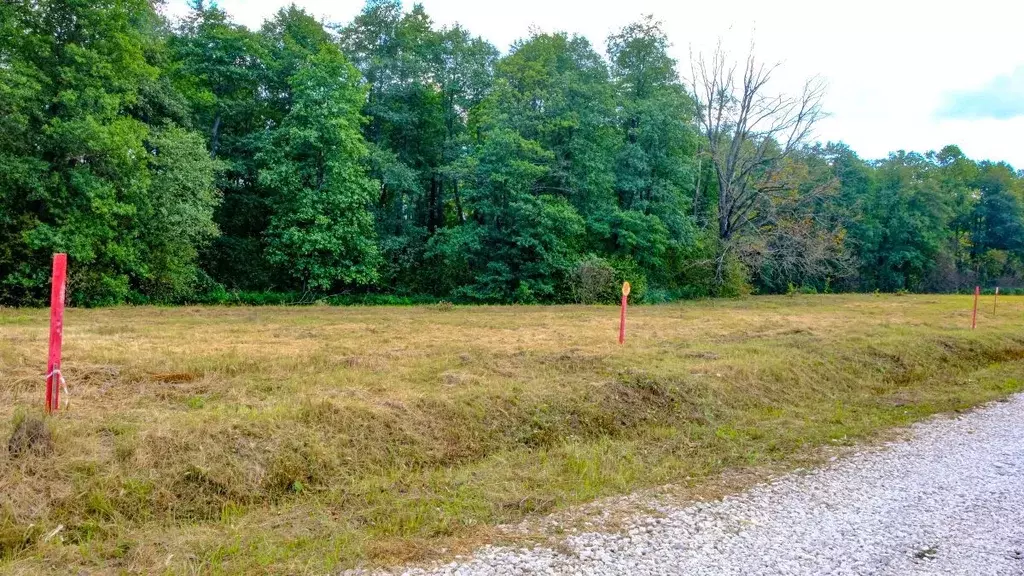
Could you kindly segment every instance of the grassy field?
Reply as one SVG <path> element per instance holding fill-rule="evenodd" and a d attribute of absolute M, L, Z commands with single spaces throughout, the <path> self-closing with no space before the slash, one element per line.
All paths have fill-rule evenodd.
<path fill-rule="evenodd" d="M 68 311 L 65 341 L 65 371 L 71 391 L 71 408 L 48 420 L 52 452 L 0 453 L 0 573 L 321 573 L 356 565 L 402 562 L 433 557 L 442 550 L 487 540 L 490 527 L 631 491 L 671 483 L 714 484 L 721 472 L 762 466 L 785 467 L 819 446 L 848 443 L 938 412 L 962 409 L 1024 388 L 1024 298 L 1002 297 L 997 318 L 985 302 L 977 331 L 970 331 L 970 296 L 860 296 L 765 297 L 631 308 L 627 344 L 617 345 L 617 307 L 219 308 L 126 308 Z M 41 413 L 48 312 L 0 308 L 0 428 L 5 443 L 18 422 Z"/>

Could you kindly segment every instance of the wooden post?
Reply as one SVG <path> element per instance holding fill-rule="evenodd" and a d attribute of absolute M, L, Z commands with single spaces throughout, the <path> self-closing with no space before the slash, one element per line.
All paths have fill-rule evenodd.
<path fill-rule="evenodd" d="M 993 314 L 995 317 L 997 304 L 999 293 L 999 289 L 998 285 L 995 289 L 994 299 L 993 306 Z"/>
<path fill-rule="evenodd" d="M 974 297 L 974 303 L 972 317 L 972 330 L 976 329 L 977 318 L 977 314 L 978 302 L 980 294 L 980 286 L 976 286 Z"/>
<path fill-rule="evenodd" d="M 625 337 L 626 314 L 628 298 L 631 288 L 629 282 L 624 282 L 622 289 L 620 322 L 619 344 L 623 344 Z"/>
<path fill-rule="evenodd" d="M 67 257 L 65 253 L 54 254 L 52 271 L 51 302 L 49 352 L 47 365 L 46 394 L 46 412 L 51 412 L 57 410 L 59 406 L 59 396 L 61 380 L 61 361 L 63 322 L 66 284 L 66 271 Z"/>

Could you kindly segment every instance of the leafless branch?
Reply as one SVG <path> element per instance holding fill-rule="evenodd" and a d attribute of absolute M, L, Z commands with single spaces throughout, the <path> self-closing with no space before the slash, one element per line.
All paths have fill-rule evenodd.
<path fill-rule="evenodd" d="M 768 86 L 779 65 L 762 63 L 755 57 L 753 44 L 743 66 L 740 82 L 736 80 L 739 63 L 732 61 L 719 43 L 710 57 L 691 54 L 691 83 L 698 110 L 697 119 L 700 130 L 707 142 L 707 156 L 713 164 L 719 187 L 719 238 L 726 241 L 759 221 L 757 211 L 764 198 L 785 190 L 786 186 L 777 181 L 780 164 L 810 139 L 814 125 L 824 116 L 821 104 L 825 91 L 824 81 L 817 77 L 806 80 L 800 95 L 768 94 Z"/>

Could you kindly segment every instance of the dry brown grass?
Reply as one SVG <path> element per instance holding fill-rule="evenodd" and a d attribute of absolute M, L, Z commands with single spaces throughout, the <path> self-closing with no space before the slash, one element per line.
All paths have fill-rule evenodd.
<path fill-rule="evenodd" d="M 846 444 L 939 411 L 962 409 L 1019 390 L 1024 382 L 1024 298 L 1002 297 L 998 318 L 983 308 L 977 332 L 969 331 L 969 297 L 797 296 L 631 308 L 627 345 L 617 346 L 617 309 L 608 307 L 232 308 L 126 308 L 68 311 L 64 367 L 71 391 L 71 408 L 48 420 L 53 453 L 0 454 L 0 572 L 30 573 L 84 570 L 94 573 L 320 573 L 352 565 L 414 561 L 469 547 L 495 537 L 494 526 L 661 484 L 730 487 L 726 471 L 786 468 L 818 446 Z M 18 417 L 41 410 L 47 326 L 46 310 L 0 310 L 0 426 L 9 438 Z"/>

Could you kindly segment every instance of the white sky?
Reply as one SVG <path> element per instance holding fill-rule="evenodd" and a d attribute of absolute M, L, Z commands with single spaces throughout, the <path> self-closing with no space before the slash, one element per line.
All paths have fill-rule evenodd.
<path fill-rule="evenodd" d="M 583 33 L 602 53 L 607 35 L 644 14 L 653 14 L 663 22 L 682 76 L 689 76 L 689 50 L 709 52 L 719 39 L 737 56 L 743 56 L 753 36 L 759 58 L 784 64 L 777 75 L 776 90 L 796 91 L 804 78 L 818 74 L 830 85 L 824 105 L 831 116 L 819 125 L 816 136 L 821 140 L 843 140 L 864 158 L 879 158 L 896 149 L 924 151 L 956 143 L 972 158 L 1007 161 L 1024 169 L 1024 6 L 1024 0 L 869 0 L 830 2 L 823 0 L 726 0 L 715 2 L 637 0 L 421 0 L 428 14 L 440 25 L 457 22 L 505 50 L 533 26 L 542 30 Z M 288 1 L 282 0 L 218 0 L 218 4 L 241 23 L 254 28 Z M 298 5 L 325 21 L 348 23 L 362 8 L 363 0 L 295 0 Z M 183 14 L 185 0 L 167 0 L 170 14 Z"/>

